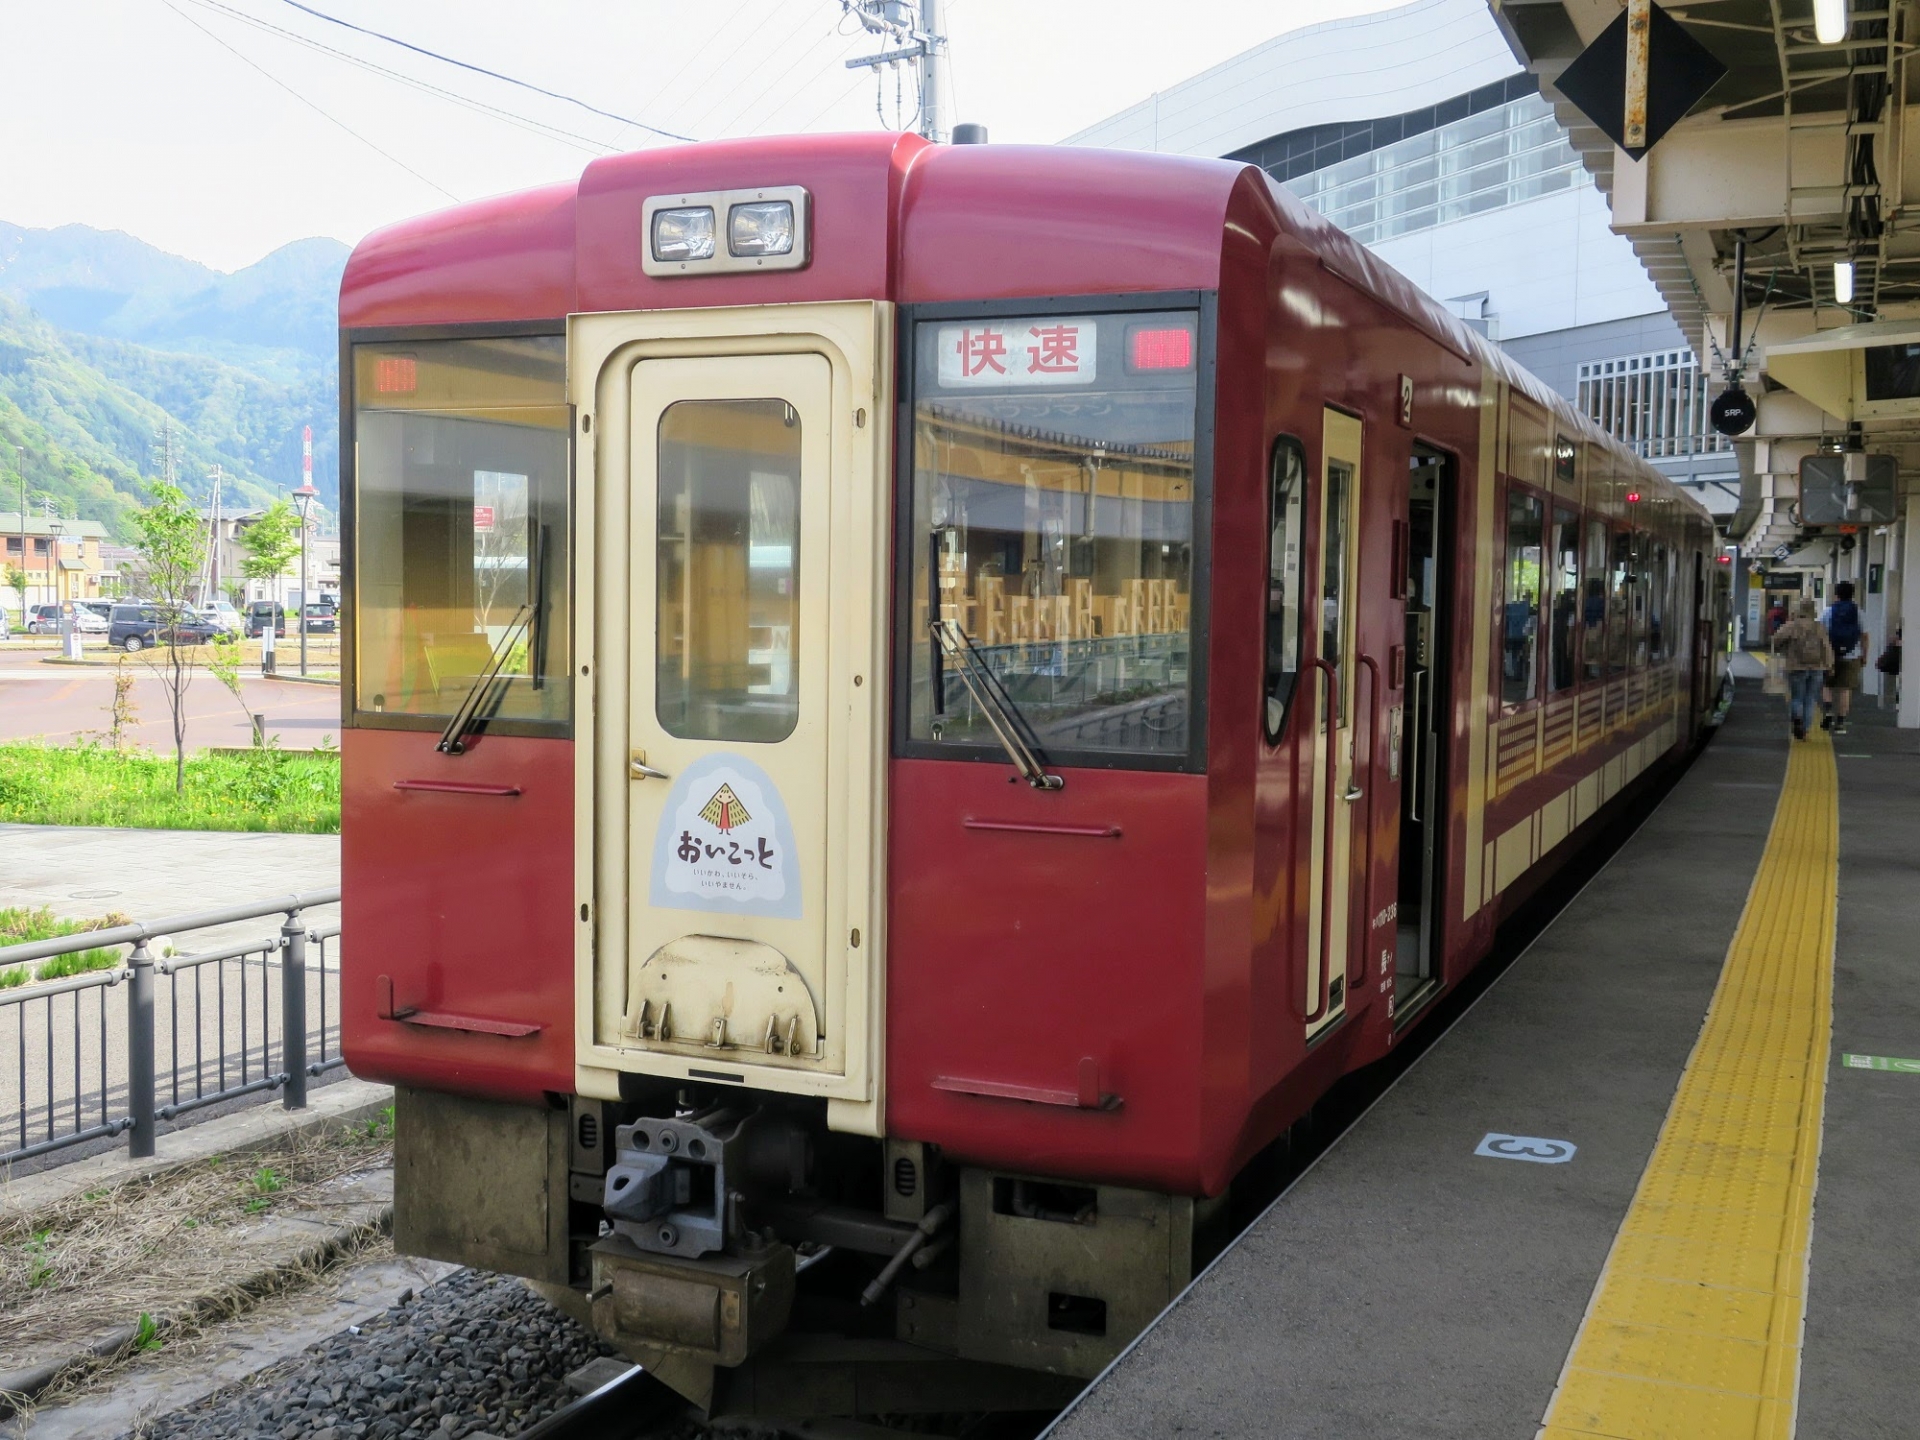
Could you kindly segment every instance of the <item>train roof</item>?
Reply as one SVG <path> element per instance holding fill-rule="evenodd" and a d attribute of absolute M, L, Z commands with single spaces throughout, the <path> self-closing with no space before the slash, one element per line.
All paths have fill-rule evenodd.
<path fill-rule="evenodd" d="M 1606 449 L 1654 491 L 1700 506 L 1386 263 L 1252 166 L 1232 161 L 1064 146 L 934 145 L 913 134 L 869 133 L 728 140 L 653 149 L 594 160 L 578 179 L 456 206 L 379 229 L 354 248 L 340 286 L 340 323 L 344 329 L 554 322 L 572 313 L 739 304 L 741 275 L 650 277 L 641 269 L 642 204 L 649 196 L 801 184 L 813 195 L 811 257 L 805 268 L 754 275 L 754 297 L 763 304 L 866 298 L 922 303 L 1006 297 L 1217 289 L 1229 211 L 1247 200 L 1268 211 L 1276 229 L 1340 280 L 1367 295 L 1470 367 L 1486 367 L 1551 414 L 1560 433 Z"/>

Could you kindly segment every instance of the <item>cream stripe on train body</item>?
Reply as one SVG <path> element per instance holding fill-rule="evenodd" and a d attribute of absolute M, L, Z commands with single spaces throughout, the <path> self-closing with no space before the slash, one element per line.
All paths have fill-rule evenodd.
<path fill-rule="evenodd" d="M 1702 1028 L 1643 1176 L 1607 1260 L 1539 1432 L 1540 1440 L 1603 1436 L 1619 1440 L 1785 1440 L 1794 1435 L 1813 1208 L 1829 1055 L 1838 844 L 1837 778 L 1831 745 L 1820 735 L 1793 747 L 1769 838 Z"/>

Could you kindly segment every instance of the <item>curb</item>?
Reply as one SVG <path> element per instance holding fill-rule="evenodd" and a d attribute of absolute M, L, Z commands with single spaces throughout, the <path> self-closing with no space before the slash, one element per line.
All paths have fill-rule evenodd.
<path fill-rule="evenodd" d="M 318 1268 L 392 1230 L 393 1206 L 389 1202 L 370 1219 L 339 1225 L 314 1242 L 229 1285 L 197 1296 L 177 1313 L 153 1316 L 153 1336 L 160 1336 L 184 1322 L 189 1323 L 229 1309 L 237 1314 L 280 1290 L 287 1276 L 305 1270 Z M 68 1355 L 0 1375 L 0 1417 L 19 1414 L 71 1369 L 123 1358 L 139 1336 L 139 1325 L 122 1325 Z"/>

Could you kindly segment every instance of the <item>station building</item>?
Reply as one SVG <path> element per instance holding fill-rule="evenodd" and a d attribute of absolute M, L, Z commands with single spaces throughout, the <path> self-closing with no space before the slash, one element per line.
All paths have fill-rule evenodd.
<path fill-rule="evenodd" d="M 1392 9 L 1288 32 L 1111 116 L 1065 143 L 1229 158 L 1254 163 L 1424 289 L 1724 517 L 1737 507 L 1739 475 L 1730 444 L 1706 425 L 1709 377 L 1628 243 L 1610 231 L 1608 207 L 1533 74 L 1517 61 L 1482 0 L 1419 0 Z"/>

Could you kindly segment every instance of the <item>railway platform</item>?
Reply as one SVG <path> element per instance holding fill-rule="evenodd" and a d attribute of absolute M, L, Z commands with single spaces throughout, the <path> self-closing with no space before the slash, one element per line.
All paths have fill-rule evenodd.
<path fill-rule="evenodd" d="M 1718 735 L 1639 830 L 1504 974 L 1054 1424 L 1052 1440 L 1142 1436 L 1681 1440 L 1909 1437 L 1920 1432 L 1913 1339 L 1920 1316 L 1920 1144 L 1920 737 L 1867 706 L 1844 737 L 1789 741 L 1781 703 L 1747 682 Z"/>

